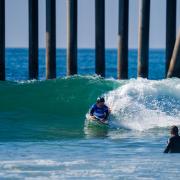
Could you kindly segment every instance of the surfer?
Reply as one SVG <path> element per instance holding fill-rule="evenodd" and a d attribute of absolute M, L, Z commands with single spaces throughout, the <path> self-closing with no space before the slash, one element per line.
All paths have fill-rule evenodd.
<path fill-rule="evenodd" d="M 164 153 L 169 153 L 167 152 L 172 153 L 180 153 L 180 137 L 178 133 L 178 127 L 176 126 L 172 126 L 170 132 L 171 136 L 168 142 L 166 149 L 165 148 Z"/>
<path fill-rule="evenodd" d="M 107 119 L 110 113 L 110 108 L 109 110 L 108 106 L 105 105 L 105 101 L 104 97 L 98 97 L 95 104 L 93 105 L 92 106 L 90 110 L 90 115 L 92 120 L 95 119 L 97 119 L 103 122 L 107 122 Z"/>

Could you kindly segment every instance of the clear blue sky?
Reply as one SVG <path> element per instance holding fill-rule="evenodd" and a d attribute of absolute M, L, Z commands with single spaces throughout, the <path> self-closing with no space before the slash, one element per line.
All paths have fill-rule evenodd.
<path fill-rule="evenodd" d="M 28 47 L 28 0 L 6 0 L 6 47 Z M 94 48 L 94 44 L 95 42 L 94 38 L 95 34 L 94 19 L 94 0 L 78 0 L 79 3 L 78 8 L 79 9 L 78 13 L 78 47 L 83 48 Z M 165 48 L 165 24 L 166 2 L 165 0 L 151 0 L 151 5 L 150 38 L 150 48 Z M 118 0 L 106 0 L 106 48 L 117 48 L 117 40 L 118 18 Z M 57 48 L 66 48 L 66 36 L 67 38 L 66 29 L 66 0 L 57 0 Z M 139 0 L 130 0 L 129 31 L 129 48 L 137 48 L 138 40 L 138 24 L 139 4 Z M 39 47 L 45 47 L 45 0 L 39 0 Z M 180 27 L 180 0 L 178 0 L 177 11 L 177 32 Z"/>

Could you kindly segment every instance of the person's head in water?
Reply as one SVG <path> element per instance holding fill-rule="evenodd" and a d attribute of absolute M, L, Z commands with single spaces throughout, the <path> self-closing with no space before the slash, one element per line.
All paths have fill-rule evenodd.
<path fill-rule="evenodd" d="M 103 107 L 105 103 L 105 101 L 104 97 L 98 97 L 96 103 L 98 107 Z"/>
<path fill-rule="evenodd" d="M 176 126 L 172 126 L 170 130 L 171 135 L 172 135 L 175 136 L 173 135 L 177 136 L 178 134 L 178 127 Z"/>

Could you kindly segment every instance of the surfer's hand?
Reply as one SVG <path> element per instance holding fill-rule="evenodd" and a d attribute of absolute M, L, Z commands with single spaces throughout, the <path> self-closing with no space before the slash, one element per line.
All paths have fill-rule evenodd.
<path fill-rule="evenodd" d="M 90 118 L 93 120 L 96 118 L 92 115 L 90 115 Z"/>
<path fill-rule="evenodd" d="M 104 118 L 105 119 L 100 120 L 103 122 L 106 122 L 108 120 Z"/>

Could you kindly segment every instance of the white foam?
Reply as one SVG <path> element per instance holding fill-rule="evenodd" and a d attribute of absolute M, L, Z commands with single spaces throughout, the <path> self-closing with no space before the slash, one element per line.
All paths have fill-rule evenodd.
<path fill-rule="evenodd" d="M 51 167 L 58 166 L 71 166 L 80 164 L 84 164 L 87 162 L 84 160 L 75 160 L 62 162 L 58 162 L 53 160 L 45 159 L 37 159 L 33 160 L 12 160 L 14 161 L 8 160 L 4 161 L 0 161 L 0 167 L 7 168 L 5 169 L 10 169 L 16 167 L 16 166 L 20 167 L 25 165 L 32 166 L 49 166 L 47 167 L 53 166 Z"/>
<path fill-rule="evenodd" d="M 159 81 L 143 79 L 140 78 L 136 80 L 134 79 L 127 81 L 128 82 L 115 90 L 111 91 L 105 95 L 107 105 L 111 106 L 112 113 L 111 117 L 113 122 L 116 126 L 136 130 L 142 131 L 153 128 L 158 127 L 167 127 L 173 125 L 180 125 L 180 79 L 173 79 L 159 80 Z"/>

